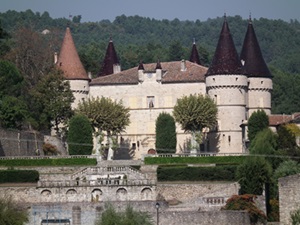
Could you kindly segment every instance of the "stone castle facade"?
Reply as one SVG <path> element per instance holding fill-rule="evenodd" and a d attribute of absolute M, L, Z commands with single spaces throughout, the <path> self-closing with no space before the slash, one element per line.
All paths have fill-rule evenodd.
<path fill-rule="evenodd" d="M 130 124 L 120 136 L 118 140 L 122 149 L 134 152 L 134 158 L 139 159 L 151 149 L 155 147 L 155 123 L 158 116 L 161 112 L 166 112 L 171 114 L 177 99 L 185 95 L 196 94 L 208 95 L 215 100 L 218 110 L 218 124 L 214 129 L 206 130 L 206 137 L 201 148 L 203 152 L 226 153 L 246 153 L 247 133 L 246 128 L 247 120 L 254 111 L 261 109 L 270 115 L 271 107 L 272 76 L 263 58 L 251 19 L 249 20 L 247 32 L 245 36 L 243 47 L 240 56 L 237 52 L 225 17 L 213 59 L 209 68 L 201 65 L 195 42 L 193 45 L 190 59 L 186 60 L 170 62 L 161 62 L 146 64 L 141 63 L 136 67 L 122 71 L 112 40 L 109 42 L 102 68 L 97 77 L 93 79 L 86 73 L 80 61 L 72 38 L 71 31 L 67 28 L 60 53 L 57 60 L 56 64 L 64 73 L 66 79 L 70 81 L 71 88 L 76 99 L 73 105 L 75 109 L 78 102 L 91 97 L 108 97 L 117 101 L 121 100 L 125 106 L 130 108 Z M 177 129 L 177 152 L 187 152 L 191 136 L 183 131 L 178 124 Z"/>

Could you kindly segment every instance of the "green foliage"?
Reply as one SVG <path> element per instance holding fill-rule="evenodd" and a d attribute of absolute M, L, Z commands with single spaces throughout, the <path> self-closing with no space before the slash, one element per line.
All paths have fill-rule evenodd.
<path fill-rule="evenodd" d="M 175 105 L 173 110 L 173 114 L 175 121 L 181 124 L 182 129 L 186 131 L 199 131 L 201 132 L 203 128 L 210 128 L 216 124 L 217 113 L 217 109 L 216 105 L 213 100 L 209 97 L 198 94 L 199 95 L 194 95 L 184 96 L 181 98 L 177 99 L 176 105 Z"/>
<path fill-rule="evenodd" d="M 42 78 L 31 92 L 32 99 L 35 110 L 32 112 L 32 116 L 38 121 L 40 129 L 49 129 L 53 126 L 58 133 L 59 131 L 59 124 L 65 123 L 72 116 L 73 112 L 71 106 L 72 102 L 74 101 L 74 97 L 70 88 L 70 84 L 64 80 L 63 76 L 61 72 L 54 69 L 52 72 L 46 75 Z"/>
<path fill-rule="evenodd" d="M 51 158 L 46 158 L 42 159 L 4 159 L 0 160 L 0 166 L 11 167 L 17 167 L 22 166 L 20 167 L 27 166 L 80 166 L 97 165 L 97 162 L 95 158 Z"/>
<path fill-rule="evenodd" d="M 97 222 L 96 220 L 95 225 L 142 225 L 140 224 L 147 225 L 152 225 L 153 223 L 151 216 L 147 213 L 145 212 L 135 211 L 129 204 L 126 208 L 125 212 L 117 212 L 114 207 L 110 204 L 106 204 L 106 208 L 104 212 L 102 213 L 101 217 Z"/>
<path fill-rule="evenodd" d="M 250 143 L 253 141 L 257 133 L 261 131 L 269 126 L 269 120 L 267 115 L 264 110 L 260 110 L 253 112 L 248 121 L 248 136 Z"/>
<path fill-rule="evenodd" d="M 5 197 L 1 197 L 0 200 L 0 224 L 3 225 L 23 225 L 23 224 L 28 222 L 29 221 L 28 216 L 29 216 L 26 208 L 23 207 L 14 202 L 11 197 L 7 196 Z"/>
<path fill-rule="evenodd" d="M 147 157 L 144 159 L 144 163 L 149 165 L 153 165 L 158 164 L 158 165 L 175 164 L 226 164 L 240 164 L 249 159 L 249 157 L 247 156 L 208 156 L 204 157 Z"/>
<path fill-rule="evenodd" d="M 21 129 L 28 116 L 28 111 L 26 103 L 20 99 L 17 98 L 12 96 L 4 96 L 0 101 L 0 123 L 1 127 L 6 128 L 10 128 Z"/>
<path fill-rule="evenodd" d="M 7 96 L 12 96 L 16 97 L 20 96 L 23 83 L 23 78 L 21 74 L 19 72 L 15 65 L 7 61 L 1 60 L 0 61 L 0 97 Z"/>
<path fill-rule="evenodd" d="M 294 132 L 286 125 L 280 125 L 277 130 L 278 136 L 278 140 L 279 150 L 278 152 L 282 155 L 292 157 L 299 157 L 300 155 L 300 149 L 296 142 L 296 137 Z"/>
<path fill-rule="evenodd" d="M 300 209 L 298 209 L 290 213 L 290 217 L 291 225 L 300 225 Z"/>
<path fill-rule="evenodd" d="M 253 140 L 250 144 L 250 149 L 249 147 L 250 154 L 255 155 L 264 155 L 266 160 L 272 165 L 272 168 L 277 168 L 277 167 L 282 160 L 278 157 L 273 157 L 273 156 L 281 154 L 277 151 L 278 141 L 278 137 L 270 128 L 266 128 L 263 130 L 258 132 L 254 139 Z"/>
<path fill-rule="evenodd" d="M 39 172 L 35 170 L 1 170 L 0 173 L 0 183 L 20 183 L 37 182 L 39 179 Z"/>
<path fill-rule="evenodd" d="M 241 194 L 250 194 L 261 195 L 263 191 L 265 182 L 270 182 L 272 173 L 272 168 L 271 166 L 264 158 L 260 157 L 252 157 L 247 160 L 246 160 L 238 167 L 237 172 L 237 178 L 240 185 L 240 190 Z"/>
<path fill-rule="evenodd" d="M 67 138 L 69 149 L 69 154 L 72 155 L 91 155 L 93 147 L 93 129 L 88 118 L 84 115 L 78 114 L 72 117 L 69 122 L 69 129 L 68 133 Z"/>
<path fill-rule="evenodd" d="M 265 224 L 266 220 L 266 216 L 263 211 L 260 210 L 256 205 L 254 200 L 256 197 L 255 195 L 247 194 L 243 195 L 234 195 L 230 198 L 227 200 L 226 205 L 221 209 L 224 210 L 246 210 L 249 214 L 251 224 L 256 224 L 259 222 L 263 224 Z"/>
<path fill-rule="evenodd" d="M 296 161 L 290 160 L 285 160 L 287 161 L 283 161 L 274 172 L 274 175 L 273 175 L 276 181 L 279 179 L 277 178 L 283 177 L 300 173 L 300 165 Z"/>
<path fill-rule="evenodd" d="M 251 143 L 249 149 L 251 154 L 271 155 L 274 155 L 275 151 L 276 153 L 277 145 L 277 137 L 275 133 L 269 128 L 266 128 L 261 131 L 259 131 Z"/>
<path fill-rule="evenodd" d="M 197 167 L 175 166 L 159 166 L 157 170 L 157 177 L 158 181 L 234 181 L 236 180 L 235 175 L 235 171 L 236 173 L 237 166 L 236 165 L 228 166 L 203 167 Z"/>
<path fill-rule="evenodd" d="M 271 199 L 270 202 L 270 213 L 268 215 L 268 221 L 275 222 L 279 222 L 279 201 L 276 199 Z"/>
<path fill-rule="evenodd" d="M 92 97 L 86 101 L 80 102 L 77 108 L 77 112 L 87 116 L 89 119 L 93 127 L 97 128 L 102 131 L 112 132 L 114 134 L 120 133 L 120 132 L 124 131 L 125 127 L 130 124 L 129 116 L 130 116 L 129 112 L 129 108 L 124 107 L 121 101 L 119 102 L 114 101 L 109 98 L 101 97 L 94 98 Z"/>
<path fill-rule="evenodd" d="M 170 114 L 163 112 L 164 113 L 160 113 L 156 121 L 156 141 L 155 145 L 157 153 L 175 153 L 176 151 L 176 146 L 177 142 L 176 135 L 176 128 L 174 119 Z"/>
<path fill-rule="evenodd" d="M 299 110 L 300 106 L 299 91 L 300 93 L 300 75 L 299 77 L 300 72 L 298 70 L 297 74 L 290 73 L 285 70 L 281 71 L 279 69 L 271 68 L 273 70 L 271 70 L 274 76 L 273 80 L 272 103 L 272 113 L 283 114 L 289 114 L 300 111 Z M 287 58 L 288 61 L 291 58 Z"/>

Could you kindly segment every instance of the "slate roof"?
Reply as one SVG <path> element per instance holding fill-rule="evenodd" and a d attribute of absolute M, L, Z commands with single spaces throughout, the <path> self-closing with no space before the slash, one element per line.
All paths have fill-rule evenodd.
<path fill-rule="evenodd" d="M 173 62 L 162 62 L 160 63 L 163 73 L 161 83 L 178 83 L 201 82 L 205 82 L 205 75 L 207 71 L 207 68 L 197 64 L 186 61 L 186 70 L 181 72 L 181 61 L 175 61 Z M 138 66 L 133 68 L 129 69 L 116 74 L 113 74 L 106 76 L 94 78 L 90 83 L 90 86 L 97 85 L 122 85 L 137 84 L 139 83 L 138 74 Z M 143 64 L 144 69 L 144 73 L 150 72 L 155 74 L 157 63 L 152 63 L 150 64 Z"/>
<path fill-rule="evenodd" d="M 195 41 L 193 44 L 191 53 L 189 61 L 195 63 L 199 64 L 197 65 L 202 65 L 200 61 L 200 59 L 196 44 Z"/>
<path fill-rule="evenodd" d="M 57 67 L 63 71 L 65 79 L 70 80 L 89 80 L 89 78 L 81 62 L 72 37 L 71 32 L 69 27 L 67 27 L 61 48 L 57 63 L 56 62 Z"/>
<path fill-rule="evenodd" d="M 242 74 L 241 66 L 242 68 L 242 66 L 231 35 L 226 18 L 225 16 L 221 32 L 219 38 L 216 50 L 211 64 L 206 75 L 207 76 L 212 75 L 233 74 Z"/>
<path fill-rule="evenodd" d="M 106 52 L 101 68 L 98 74 L 98 76 L 104 76 L 108 75 L 113 74 L 113 67 L 115 64 L 119 64 L 119 60 L 115 49 L 114 46 L 112 39 L 110 39 Z"/>
<path fill-rule="evenodd" d="M 254 30 L 252 22 L 250 17 L 249 21 L 247 31 L 245 36 L 243 45 L 240 58 L 242 62 L 242 65 L 244 61 L 243 69 L 243 73 L 245 74 L 249 77 L 272 77 L 272 76 L 263 58 L 259 44 Z"/>

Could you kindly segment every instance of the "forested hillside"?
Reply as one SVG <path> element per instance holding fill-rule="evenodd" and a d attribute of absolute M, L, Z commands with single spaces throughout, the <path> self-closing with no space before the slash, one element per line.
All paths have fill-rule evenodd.
<path fill-rule="evenodd" d="M 49 30 L 50 34 L 44 36 L 51 40 L 51 50 L 59 51 L 60 44 L 67 26 L 70 26 L 79 53 L 86 70 L 95 74 L 99 71 L 109 39 L 112 38 L 121 62 L 122 69 L 127 69 L 138 65 L 140 60 L 146 63 L 150 62 L 179 60 L 183 58 L 188 59 L 193 41 L 195 39 L 203 64 L 209 66 L 215 50 L 224 18 L 220 17 L 201 21 L 159 20 L 137 16 L 131 16 L 119 15 L 114 21 L 104 20 L 97 22 L 80 23 L 81 16 L 74 16 L 71 20 L 66 18 L 52 19 L 48 12 L 36 13 L 28 10 L 24 12 L 8 11 L 0 14 L 1 26 L 7 34 L 1 43 L 0 54 L 2 58 L 6 58 L 15 46 L 14 41 L 17 35 L 24 35 L 20 30 L 25 29 L 40 33 L 45 30 Z M 300 110 L 300 24 L 296 19 L 289 22 L 279 20 L 259 19 L 253 18 L 253 24 L 265 59 L 274 76 L 273 106 L 273 113 L 292 113 Z M 239 16 L 226 17 L 237 49 L 240 53 L 248 22 Z"/>

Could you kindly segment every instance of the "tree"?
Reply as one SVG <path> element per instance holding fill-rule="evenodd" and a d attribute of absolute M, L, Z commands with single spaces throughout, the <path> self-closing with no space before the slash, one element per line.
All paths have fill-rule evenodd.
<path fill-rule="evenodd" d="M 278 144 L 277 141 L 277 136 L 270 128 L 266 128 L 261 131 L 259 131 L 251 143 L 249 149 L 251 154 L 270 155 L 274 155 L 277 149 Z"/>
<path fill-rule="evenodd" d="M 133 210 L 133 209 L 129 204 L 126 208 L 125 212 L 117 212 L 114 207 L 110 204 L 106 204 L 106 210 L 102 213 L 101 218 L 96 221 L 94 225 L 117 225 L 115 224 L 122 225 L 142 225 L 140 224 L 147 225 L 152 225 L 153 223 L 151 217 L 148 213 L 144 212 L 140 212 Z"/>
<path fill-rule="evenodd" d="M 169 54 L 169 61 L 179 61 L 183 59 L 184 59 L 185 53 L 184 55 L 184 50 L 180 42 L 181 41 L 175 40 L 177 41 L 174 41 L 170 44 L 169 49 L 168 56 Z"/>
<path fill-rule="evenodd" d="M 6 128 L 8 128 L 21 129 L 23 124 L 27 118 L 29 113 L 28 114 L 27 106 L 23 101 L 15 97 L 11 96 L 5 96 L 1 99 L 0 104 L 0 121 L 1 127 Z"/>
<path fill-rule="evenodd" d="M 266 216 L 263 211 L 258 208 L 255 203 L 254 200 L 256 197 L 255 195 L 247 194 L 243 195 L 234 195 L 230 198 L 227 200 L 226 205 L 221 209 L 224 210 L 244 210 L 248 212 L 249 214 L 251 224 L 255 224 L 259 222 L 260 222 L 264 224 L 266 221 Z"/>
<path fill-rule="evenodd" d="M 85 101 L 83 101 L 78 104 L 77 111 L 78 112 L 87 116 L 89 119 L 93 127 L 97 129 L 95 134 L 97 138 L 97 142 L 99 142 L 102 131 L 106 131 L 108 140 L 109 147 L 108 160 L 112 159 L 113 155 L 113 151 L 112 146 L 113 144 L 112 135 L 116 135 L 124 131 L 125 127 L 129 125 L 130 121 L 129 116 L 130 116 L 129 112 L 129 108 L 124 107 L 121 100 L 120 102 L 114 101 L 109 98 L 101 97 L 93 98 L 93 97 Z M 96 154 L 99 154 L 100 146 L 99 144 L 96 148 Z"/>
<path fill-rule="evenodd" d="M 89 155 L 92 153 L 93 145 L 93 129 L 88 118 L 85 115 L 77 114 L 70 119 L 69 124 L 69 128 L 67 137 L 69 153 L 71 155 Z"/>
<path fill-rule="evenodd" d="M 281 163 L 275 171 L 273 176 L 277 182 L 278 178 L 292 175 L 300 173 L 300 166 L 296 161 L 292 160 L 286 160 Z"/>
<path fill-rule="evenodd" d="M 175 153 L 176 151 L 176 146 L 177 142 L 176 137 L 176 128 L 174 119 L 170 114 L 163 112 L 164 113 L 160 113 L 156 121 L 156 139 L 155 146 L 158 153 Z"/>
<path fill-rule="evenodd" d="M 209 128 L 213 127 L 216 123 L 217 115 L 217 107 L 213 100 L 210 97 L 199 94 L 193 94 L 195 95 L 184 96 L 178 99 L 175 105 L 173 110 L 173 114 L 175 121 L 181 124 L 182 129 L 186 132 L 191 132 L 193 135 L 194 143 L 195 141 L 199 144 L 202 143 L 202 132 L 203 128 Z"/>
<path fill-rule="evenodd" d="M 74 100 L 74 97 L 70 88 L 69 82 L 64 80 L 62 72 L 54 69 L 48 75 L 44 76 L 31 92 L 32 100 L 31 109 L 33 118 L 37 121 L 39 129 L 49 129 L 53 127 L 59 133 L 59 125 L 64 124 L 73 114 L 72 110 L 71 105 Z"/>
<path fill-rule="evenodd" d="M 264 110 L 260 110 L 253 112 L 248 121 L 248 137 L 250 142 L 253 140 L 258 132 L 261 131 L 269 126 L 269 120 L 267 115 Z"/>
<path fill-rule="evenodd" d="M 11 197 L 1 197 L 0 200 L 0 224 L 3 225 L 22 225 L 27 222 L 29 221 L 28 218 L 28 213 L 26 209 L 25 208 L 18 205 L 13 201 Z"/>
<path fill-rule="evenodd" d="M 23 83 L 23 78 L 21 74 L 19 72 L 15 65 L 8 61 L 0 60 L 0 97 L 6 96 L 7 95 L 16 97 L 20 96 Z"/>
<path fill-rule="evenodd" d="M 280 125 L 277 130 L 278 136 L 278 144 L 279 152 L 283 155 L 294 157 L 299 157 L 300 155 L 300 149 L 296 142 L 296 135 L 298 131 L 290 125 Z"/>
<path fill-rule="evenodd" d="M 271 166 L 264 158 L 260 157 L 252 157 L 248 160 L 246 160 L 238 167 L 237 172 L 237 178 L 240 185 L 240 190 L 241 194 L 248 194 L 261 195 L 263 191 L 265 183 L 270 181 L 271 176 L 272 172 L 272 168 Z"/>

